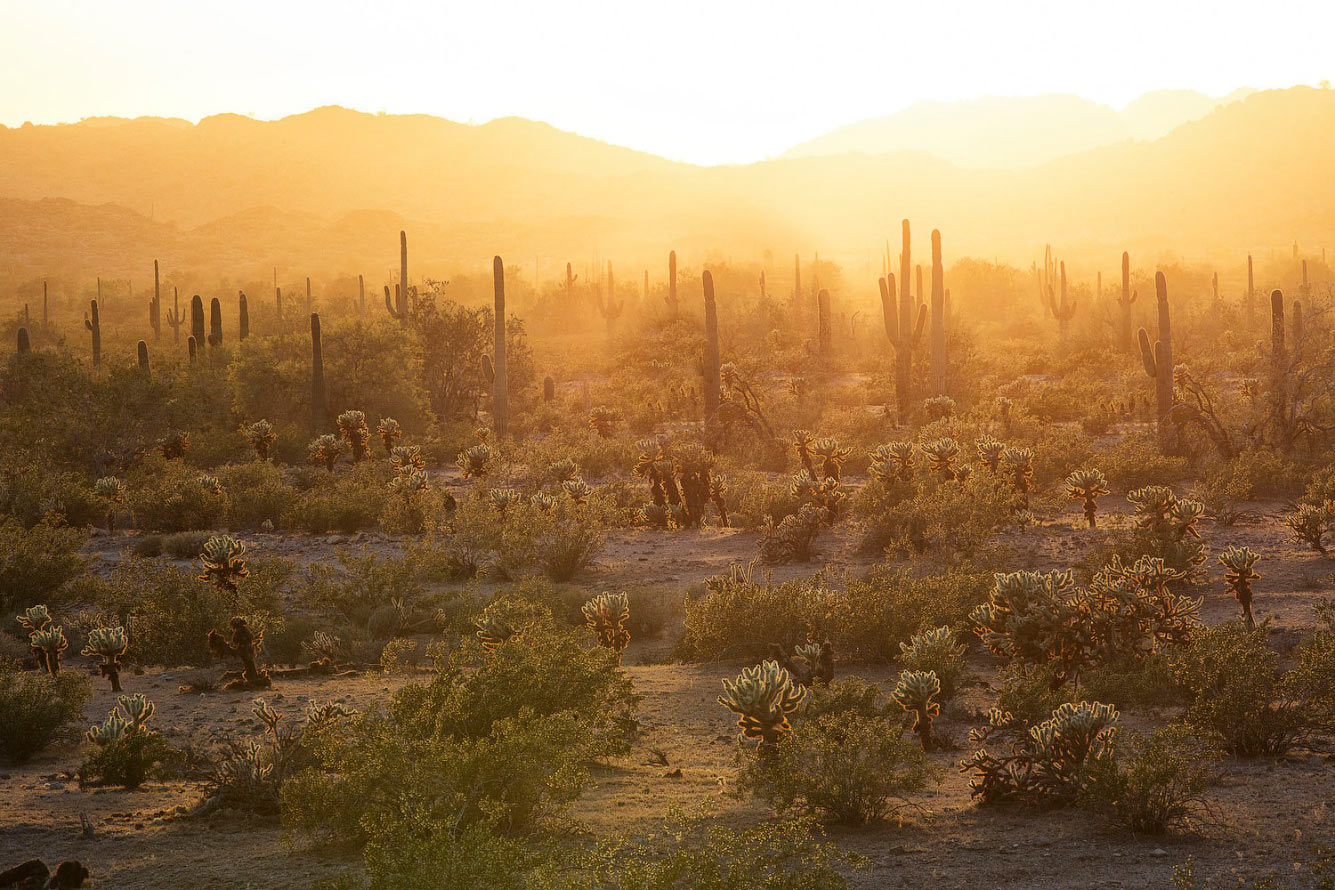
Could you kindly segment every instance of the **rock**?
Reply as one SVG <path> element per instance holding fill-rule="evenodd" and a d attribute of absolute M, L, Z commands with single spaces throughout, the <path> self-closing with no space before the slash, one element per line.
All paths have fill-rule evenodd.
<path fill-rule="evenodd" d="M 1157 848 L 1152 851 L 1150 855 L 1156 857 L 1163 857 L 1168 855 L 1167 851 L 1161 848 Z"/>

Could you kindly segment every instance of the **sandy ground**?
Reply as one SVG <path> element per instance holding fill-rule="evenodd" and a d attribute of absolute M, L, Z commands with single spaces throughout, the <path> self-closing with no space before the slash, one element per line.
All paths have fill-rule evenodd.
<path fill-rule="evenodd" d="M 955 764 L 965 751 L 936 752 L 944 781 L 902 808 L 896 820 L 860 829 L 829 828 L 829 835 L 842 846 L 867 857 L 868 867 L 852 875 L 858 887 L 1012 888 L 1169 887 L 1173 867 L 1194 856 L 1198 877 L 1233 886 L 1231 875 L 1289 874 L 1315 843 L 1335 841 L 1335 756 L 1304 750 L 1281 760 L 1225 761 L 1222 781 L 1207 793 L 1207 810 L 1186 833 L 1162 838 L 1136 837 L 1082 811 L 1035 812 L 1011 808 L 977 809 Z M 0 769 L 0 866 L 39 856 L 50 862 L 77 857 L 92 869 L 97 888 L 294 888 L 357 866 L 269 825 L 253 826 L 229 814 L 202 820 L 182 815 L 201 800 L 199 781 L 155 782 L 138 791 L 80 789 L 74 773 L 83 756 L 82 745 L 69 738 L 22 766 Z M 594 768 L 595 785 L 573 809 L 571 816 L 594 832 L 650 833 L 672 805 L 710 806 L 719 818 L 737 824 L 767 818 L 765 810 L 726 794 L 736 772 L 733 719 L 716 701 L 721 678 L 735 676 L 743 663 L 668 664 L 678 626 L 670 626 L 662 639 L 634 641 L 625 661 L 641 695 L 641 737 L 629 757 Z M 1281 525 L 1282 504 L 1256 505 L 1253 517 L 1232 528 L 1203 527 L 1213 553 L 1234 542 L 1260 551 L 1263 576 L 1255 605 L 1258 618 L 1271 617 L 1276 644 L 1282 648 L 1312 625 L 1312 603 L 1331 594 L 1335 562 L 1299 548 Z M 593 590 L 658 588 L 678 597 L 688 586 L 755 555 L 755 533 L 706 529 L 694 535 L 628 531 L 615 533 L 599 566 L 582 582 Z M 247 693 L 180 694 L 181 670 L 125 676 L 127 692 L 144 692 L 159 706 L 155 722 L 177 746 L 206 750 L 227 736 L 258 732 Z M 1102 531 L 1088 532 L 1074 508 L 1031 529 L 1005 534 L 1006 568 L 1067 566 L 1078 560 Z M 295 715 L 308 700 L 337 700 L 360 708 L 384 699 L 407 679 L 370 674 L 350 679 L 310 678 L 283 682 L 267 697 L 279 710 Z M 255 551 L 309 559 L 324 558 L 337 547 L 393 548 L 392 539 L 371 535 L 351 538 L 258 536 Z M 947 711 L 940 727 L 961 746 L 988 700 L 989 663 L 980 659 L 972 666 L 976 681 Z M 1203 616 L 1210 624 L 1233 616 L 1236 607 L 1212 566 L 1212 581 L 1203 587 Z M 836 536 L 823 543 L 822 561 L 858 568 L 871 562 L 851 555 L 850 541 Z M 837 670 L 890 686 L 896 673 L 889 665 L 839 664 Z M 100 681 L 85 713 L 88 724 L 101 719 L 115 699 Z M 1105 526 L 1126 524 L 1126 504 L 1109 497 Z M 122 543 L 100 537 L 89 548 L 110 557 Z M 813 565 L 779 568 L 776 578 L 810 573 Z M 1157 715 L 1128 712 L 1124 723 L 1141 726 Z M 670 767 L 650 764 L 651 748 L 667 753 Z M 79 814 L 86 814 L 94 831 L 85 837 Z"/>

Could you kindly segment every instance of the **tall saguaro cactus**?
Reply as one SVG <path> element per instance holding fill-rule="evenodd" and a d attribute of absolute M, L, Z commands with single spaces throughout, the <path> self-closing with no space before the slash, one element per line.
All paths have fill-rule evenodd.
<path fill-rule="evenodd" d="M 1045 292 L 1046 302 L 1049 313 L 1058 321 L 1060 340 L 1064 343 L 1068 337 L 1070 320 L 1074 317 L 1077 305 L 1075 300 L 1069 299 L 1067 278 L 1064 261 L 1060 261 L 1059 266 L 1059 300 L 1050 283 L 1046 285 Z"/>
<path fill-rule="evenodd" d="M 148 346 L 145 340 L 139 340 L 136 346 L 138 367 L 147 379 L 151 374 Z"/>
<path fill-rule="evenodd" d="M 705 328 L 705 340 L 703 360 L 703 394 L 707 442 L 712 448 L 716 443 L 716 433 L 717 415 L 721 399 L 721 356 L 719 343 L 717 310 L 712 272 L 704 269 L 702 276 Z"/>
<path fill-rule="evenodd" d="M 179 343 L 179 338 L 180 330 L 185 320 L 179 307 L 179 292 L 178 288 L 173 286 L 173 307 L 168 313 L 166 317 L 168 325 L 172 328 L 173 332 L 174 342 Z"/>
<path fill-rule="evenodd" d="M 606 324 L 608 336 L 614 335 L 616 323 L 624 308 L 624 300 L 618 302 L 615 298 L 615 287 L 612 261 L 607 262 L 607 294 L 605 300 L 601 293 L 597 294 L 598 308 Z"/>
<path fill-rule="evenodd" d="M 896 304 L 896 278 L 892 272 L 879 282 L 886 336 L 895 352 L 895 378 L 897 407 L 901 420 L 907 418 L 913 400 L 912 385 L 912 354 L 920 341 L 927 317 L 926 306 L 916 307 L 909 289 L 908 280 L 911 270 L 911 236 L 909 220 L 902 220 L 902 244 L 897 309 Z"/>
<path fill-rule="evenodd" d="M 243 341 L 249 337 L 249 331 L 248 299 L 244 291 L 239 291 L 238 302 L 238 339 Z"/>
<path fill-rule="evenodd" d="M 209 346 L 216 349 L 221 346 L 223 341 L 221 304 L 219 298 L 213 297 L 210 303 L 210 319 L 208 339 Z"/>
<path fill-rule="evenodd" d="M 190 323 L 191 336 L 195 339 L 197 346 L 205 342 L 205 325 L 203 303 L 200 295 L 196 294 L 191 298 Z"/>
<path fill-rule="evenodd" d="M 155 258 L 154 263 L 154 295 L 149 307 L 150 324 L 155 339 L 159 339 L 161 334 L 161 294 L 160 285 L 159 262 Z"/>
<path fill-rule="evenodd" d="M 92 362 L 94 367 L 99 366 L 101 361 L 101 350 L 102 342 L 100 324 L 99 302 L 95 299 L 90 302 L 90 311 L 85 320 L 85 326 L 91 335 Z"/>
<path fill-rule="evenodd" d="M 361 274 L 358 275 L 358 314 L 364 316 L 365 312 L 365 289 L 364 276 Z"/>
<path fill-rule="evenodd" d="M 317 433 L 324 427 L 325 417 L 325 394 L 323 360 L 320 319 L 318 313 L 311 313 L 310 318 L 310 328 L 312 355 L 311 376 L 311 430 Z"/>
<path fill-rule="evenodd" d="M 1132 331 L 1132 306 L 1137 298 L 1138 294 L 1131 291 L 1130 284 L 1130 270 L 1129 253 L 1124 251 L 1121 260 L 1121 289 L 1118 301 L 1120 326 L 1119 327 L 1120 334 L 1119 341 L 1122 348 L 1128 351 L 1132 349 L 1134 339 Z"/>
<path fill-rule="evenodd" d="M 49 312 L 48 283 L 44 278 L 43 283 L 43 297 L 42 326 L 44 331 L 49 330 Z"/>
<path fill-rule="evenodd" d="M 1255 296 L 1253 266 L 1253 259 L 1250 253 L 1247 257 L 1247 289 L 1245 297 L 1245 310 L 1246 320 L 1249 328 L 1253 327 L 1255 322 Z"/>
<path fill-rule="evenodd" d="M 398 308 L 400 315 L 400 323 L 406 326 L 408 319 L 409 284 L 408 273 L 408 249 L 406 235 L 406 231 L 401 230 L 400 235 L 400 284 Z"/>
<path fill-rule="evenodd" d="M 499 256 L 494 256 L 493 262 L 494 304 L 494 321 L 495 335 L 492 384 L 493 392 L 493 424 L 497 438 L 504 438 L 508 432 L 508 392 L 505 287 L 503 259 Z"/>
<path fill-rule="evenodd" d="M 933 230 L 931 234 L 932 265 L 931 270 L 931 326 L 929 339 L 931 386 L 933 395 L 945 395 L 947 386 L 947 372 L 944 277 L 941 244 L 941 236 L 939 230 Z"/>
<path fill-rule="evenodd" d="M 28 330 L 24 327 L 19 327 L 17 331 L 17 354 L 21 356 L 30 354 L 31 350 L 31 345 Z"/>
<path fill-rule="evenodd" d="M 818 316 L 818 343 L 819 353 L 822 358 L 829 358 L 832 352 L 832 336 L 831 299 L 828 290 L 822 289 L 817 293 Z"/>
<path fill-rule="evenodd" d="M 677 290 L 677 256 L 675 250 L 670 250 L 668 259 L 669 275 L 667 303 L 671 317 L 676 319 L 679 309 L 679 304 Z"/>
<path fill-rule="evenodd" d="M 1166 452 L 1171 450 L 1172 441 L 1170 423 L 1174 404 L 1173 359 L 1171 332 L 1171 317 L 1165 276 L 1160 270 L 1155 277 L 1155 283 L 1159 325 L 1158 338 L 1152 346 L 1146 328 L 1139 329 L 1138 336 L 1143 362 L 1147 375 L 1155 381 L 1157 429 L 1161 449 Z"/>

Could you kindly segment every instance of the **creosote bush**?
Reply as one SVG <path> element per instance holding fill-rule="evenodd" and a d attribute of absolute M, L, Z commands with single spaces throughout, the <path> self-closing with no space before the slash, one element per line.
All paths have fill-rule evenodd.
<path fill-rule="evenodd" d="M 23 763 L 45 748 L 72 724 L 81 719 L 83 707 L 93 693 L 86 678 L 72 671 L 64 671 L 54 676 L 44 673 L 18 670 L 18 666 L 7 660 L 0 660 L 0 756 L 8 763 Z"/>

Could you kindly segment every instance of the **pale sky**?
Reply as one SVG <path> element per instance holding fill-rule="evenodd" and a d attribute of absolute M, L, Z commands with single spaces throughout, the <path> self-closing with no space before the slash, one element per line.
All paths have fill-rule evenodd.
<path fill-rule="evenodd" d="M 672 158 L 707 164 L 759 160 L 840 125 L 898 110 L 918 100 L 1070 92 L 1118 107 L 1148 90 L 1185 87 L 1220 96 L 1240 87 L 1281 87 L 1335 77 L 1330 42 L 1335 30 L 1335 3 L 1325 0 L 1249 4 L 1131 0 L 1123 3 L 943 0 L 792 3 L 710 0 L 665 3 L 406 0 L 387 2 L 212 0 L 0 0 L 0 124 L 69 122 L 97 115 L 200 117 L 227 111 L 271 119 L 329 104 L 394 113 L 425 113 L 478 123 L 512 114 Z"/>

